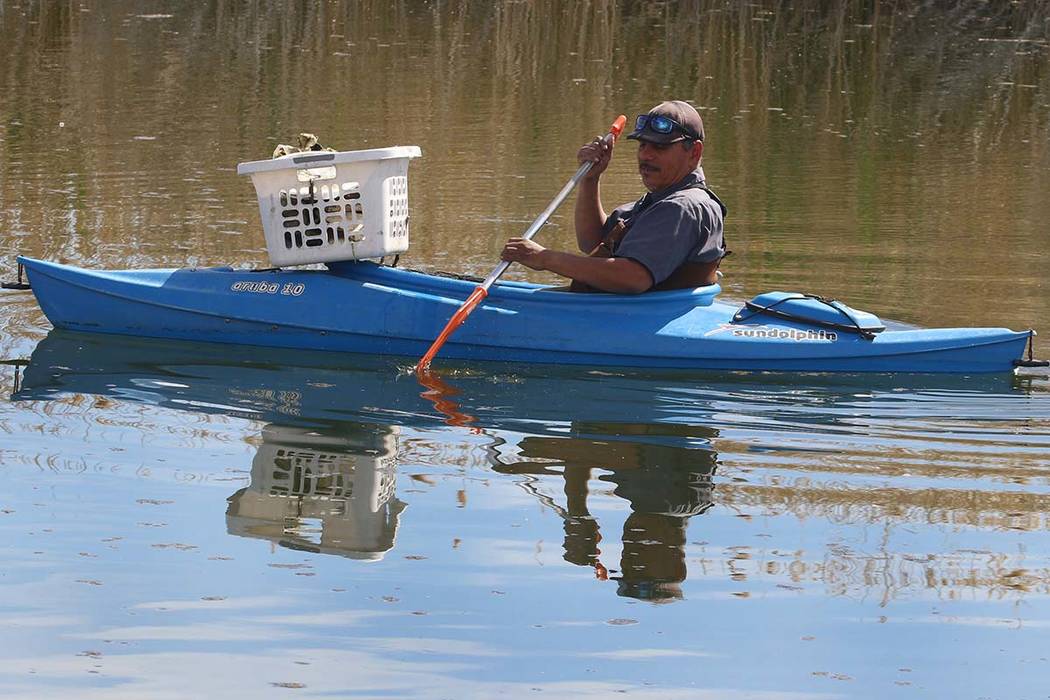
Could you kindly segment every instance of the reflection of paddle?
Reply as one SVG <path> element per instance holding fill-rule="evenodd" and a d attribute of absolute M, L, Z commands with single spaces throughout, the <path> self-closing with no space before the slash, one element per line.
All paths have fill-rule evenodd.
<path fill-rule="evenodd" d="M 476 420 L 474 416 L 461 412 L 458 405 L 451 397 L 458 393 L 457 389 L 432 373 L 425 371 L 418 373 L 418 380 L 427 390 L 421 393 L 420 396 L 430 401 L 439 412 L 446 417 L 445 424 L 461 427 L 468 426 Z M 470 428 L 476 434 L 482 431 L 478 428 Z"/>
<path fill-rule="evenodd" d="M 427 371 L 433 359 L 448 338 L 466 319 L 473 310 L 486 296 L 490 287 L 505 271 L 511 263 L 503 260 L 471 294 L 460 308 L 455 313 L 422 358 L 416 370 L 421 374 Z M 528 240 L 532 238 L 583 177 L 593 167 L 593 162 L 586 162 L 581 165 L 575 174 L 550 203 L 547 207 L 532 223 L 523 235 L 523 239 Z M 604 137 L 607 142 L 614 142 L 623 130 L 627 118 L 621 114 L 612 124 L 608 134 Z"/>

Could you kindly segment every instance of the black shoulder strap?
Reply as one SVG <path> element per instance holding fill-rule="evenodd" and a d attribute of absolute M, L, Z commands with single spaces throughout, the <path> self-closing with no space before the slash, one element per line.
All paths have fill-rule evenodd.
<path fill-rule="evenodd" d="M 700 181 L 694 185 L 694 186 L 704 190 L 719 206 L 722 213 L 723 219 L 727 216 L 728 210 L 723 201 L 702 181 Z M 723 258 L 727 257 L 733 253 L 726 244 L 725 233 L 723 228 L 723 245 L 725 248 L 725 252 Z"/>
<path fill-rule="evenodd" d="M 699 182 L 696 186 L 702 189 L 711 196 L 714 201 L 718 204 L 722 212 L 723 217 L 727 216 L 728 210 L 724 202 L 705 184 Z"/>

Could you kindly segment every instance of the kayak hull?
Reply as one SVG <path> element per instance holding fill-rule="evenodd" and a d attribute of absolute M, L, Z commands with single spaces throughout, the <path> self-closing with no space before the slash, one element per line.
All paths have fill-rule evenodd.
<path fill-rule="evenodd" d="M 716 301 L 719 286 L 640 295 L 572 294 L 532 284 L 507 282 L 494 285 L 486 299 L 440 350 L 443 358 L 596 366 L 764 371 L 970 373 L 1011 371 L 1033 332 L 994 328 L 888 330 L 870 337 L 789 320 L 753 317 L 744 322 L 732 321 L 739 307 Z M 42 310 L 55 327 L 79 331 L 312 350 L 420 357 L 477 284 L 471 281 L 432 276 L 363 262 L 330 264 L 327 270 L 236 270 L 228 268 L 96 271 L 20 257 Z"/>

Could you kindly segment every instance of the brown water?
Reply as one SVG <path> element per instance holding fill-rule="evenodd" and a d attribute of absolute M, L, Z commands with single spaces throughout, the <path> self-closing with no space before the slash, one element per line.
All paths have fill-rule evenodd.
<path fill-rule="evenodd" d="M 548 373 L 467 366 L 456 379 L 475 429 L 449 426 L 394 364 L 372 360 L 52 334 L 29 293 L 6 293 L 0 304 L 0 373 L 11 397 L 0 404 L 0 544 L 6 564 L 0 578 L 0 693 L 12 697 L 536 697 L 859 697 L 1044 698 L 1048 694 L 1050 395 L 1049 376 L 942 379 Z M 890 318 L 918 324 L 1035 327 L 1040 354 L 1050 355 L 1050 3 L 889 3 L 553 2 L 10 1 L 0 0 L 0 235 L 11 279 L 15 253 L 103 268 L 266 263 L 253 189 L 234 169 L 308 130 L 339 150 L 418 144 L 424 157 L 411 163 L 412 246 L 403 265 L 485 275 L 506 237 L 520 233 L 573 173 L 575 149 L 622 112 L 631 116 L 666 98 L 690 99 L 706 120 L 705 172 L 729 208 L 725 295 L 742 299 L 773 288 L 824 293 Z M 636 197 L 640 188 L 628 142 L 603 180 L 607 208 Z M 571 248 L 569 204 L 538 235 L 543 244 Z M 550 280 L 513 267 L 508 277 Z"/>

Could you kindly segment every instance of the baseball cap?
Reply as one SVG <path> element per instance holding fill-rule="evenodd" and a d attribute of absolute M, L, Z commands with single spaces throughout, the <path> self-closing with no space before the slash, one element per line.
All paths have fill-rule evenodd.
<path fill-rule="evenodd" d="M 659 143 L 671 143 L 694 138 L 704 141 L 704 128 L 702 120 L 697 110 L 683 100 L 664 101 L 653 108 L 645 115 L 639 115 L 634 130 L 626 138 Z M 667 125 L 660 117 L 672 120 L 673 124 Z"/>

